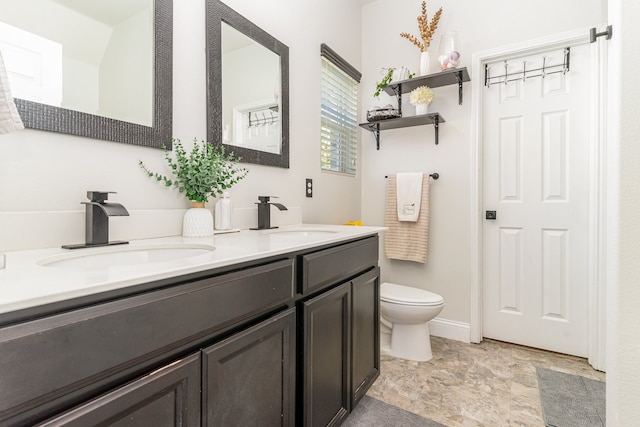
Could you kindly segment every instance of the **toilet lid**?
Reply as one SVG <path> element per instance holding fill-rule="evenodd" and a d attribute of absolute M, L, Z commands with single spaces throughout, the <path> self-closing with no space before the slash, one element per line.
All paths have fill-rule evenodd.
<path fill-rule="evenodd" d="M 385 282 L 381 284 L 380 295 L 380 299 L 383 301 L 399 304 L 412 305 L 440 305 L 444 303 L 443 298 L 439 295 L 425 290 L 412 287 Z"/>

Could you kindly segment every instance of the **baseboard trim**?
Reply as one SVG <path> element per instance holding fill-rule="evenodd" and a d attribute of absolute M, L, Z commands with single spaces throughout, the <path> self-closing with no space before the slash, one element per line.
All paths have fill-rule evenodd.
<path fill-rule="evenodd" d="M 429 322 L 429 327 L 430 335 L 469 343 L 471 343 L 470 324 L 461 322 L 443 319 L 439 318 L 435 318 Z"/>

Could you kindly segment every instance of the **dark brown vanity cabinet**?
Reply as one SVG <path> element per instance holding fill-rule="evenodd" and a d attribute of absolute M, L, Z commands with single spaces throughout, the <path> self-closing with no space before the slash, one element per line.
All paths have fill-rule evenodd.
<path fill-rule="evenodd" d="M 379 297 L 378 238 L 365 240 L 304 256 L 305 274 L 312 272 L 310 277 L 305 277 L 303 283 L 314 285 L 307 288 L 322 289 L 321 282 L 328 289 L 302 302 L 302 335 L 304 339 L 302 350 L 302 403 L 301 424 L 305 426 L 332 426 L 341 424 L 379 375 L 380 364 L 379 341 Z"/>
<path fill-rule="evenodd" d="M 199 426 L 323 426 L 340 424 L 379 375 L 378 237 L 369 236 L 230 266 L 124 289 L 125 294 L 101 296 L 41 312 L 26 319 L 20 312 L 0 326 L 0 426 Z"/>

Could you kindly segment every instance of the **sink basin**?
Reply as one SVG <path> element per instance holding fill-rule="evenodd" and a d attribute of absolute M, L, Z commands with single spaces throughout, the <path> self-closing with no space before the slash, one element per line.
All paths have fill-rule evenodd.
<path fill-rule="evenodd" d="M 340 232 L 334 229 L 320 228 L 277 228 L 279 229 L 268 230 L 263 233 L 266 234 L 275 236 L 292 237 L 310 237 L 323 236 Z"/>
<path fill-rule="evenodd" d="M 208 254 L 215 250 L 215 246 L 202 244 L 173 244 L 170 245 L 124 246 L 87 249 L 80 249 L 73 252 L 43 258 L 37 261 L 38 265 L 49 267 L 89 270 L 109 268 L 110 267 L 129 266 L 152 263 L 171 261 L 179 259 L 189 259 Z"/>

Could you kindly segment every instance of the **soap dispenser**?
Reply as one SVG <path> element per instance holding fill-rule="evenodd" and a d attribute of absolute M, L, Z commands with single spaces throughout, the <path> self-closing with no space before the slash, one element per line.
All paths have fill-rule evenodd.
<path fill-rule="evenodd" d="M 214 226 L 216 230 L 230 230 L 232 227 L 231 219 L 232 213 L 232 202 L 229 196 L 229 191 L 224 191 L 221 198 L 216 202 L 214 210 L 215 212 L 215 222 Z"/>

